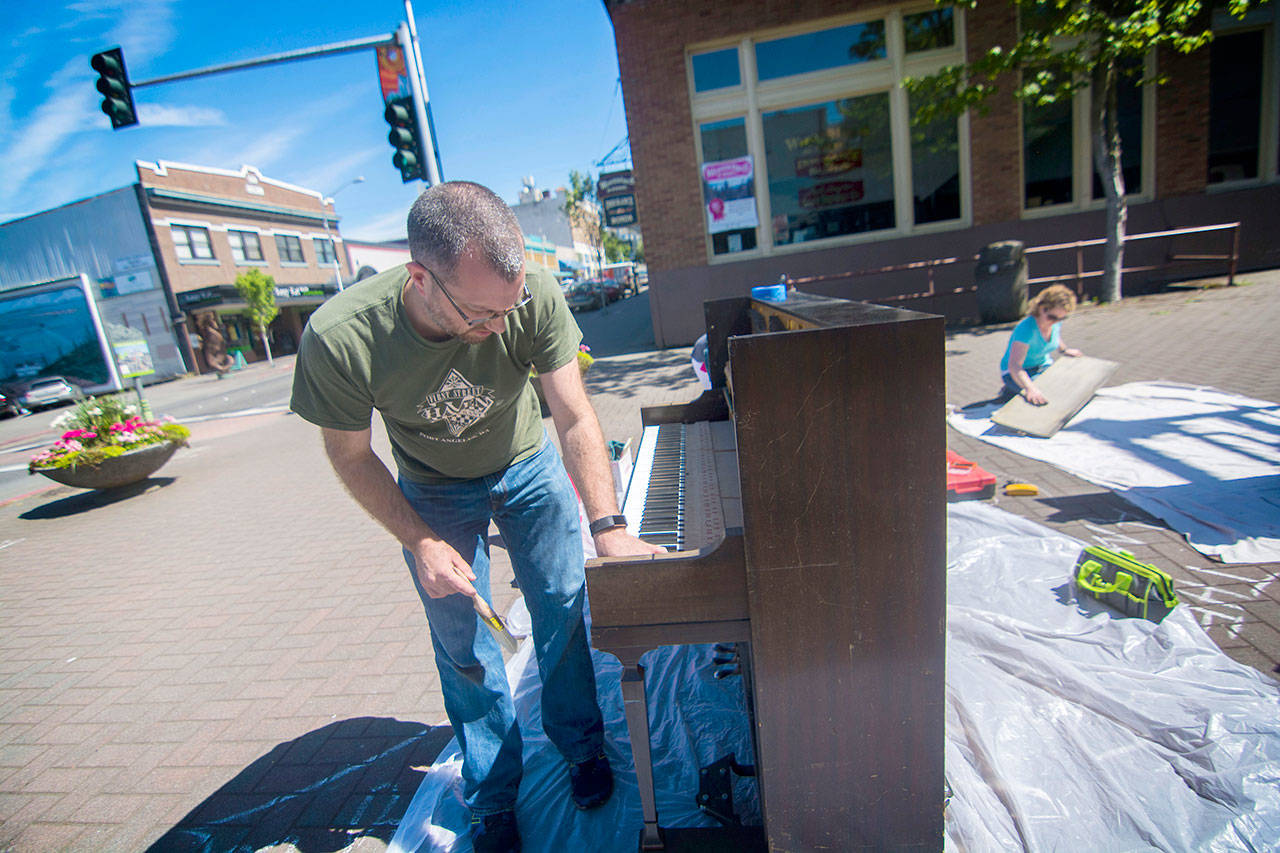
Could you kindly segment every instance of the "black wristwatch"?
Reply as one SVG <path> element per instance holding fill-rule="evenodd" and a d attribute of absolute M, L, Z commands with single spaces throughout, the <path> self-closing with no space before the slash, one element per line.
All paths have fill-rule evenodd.
<path fill-rule="evenodd" d="M 605 516 L 589 523 L 589 532 L 594 536 L 604 531 L 618 527 L 625 527 L 628 522 L 626 516 L 621 514 Z"/>

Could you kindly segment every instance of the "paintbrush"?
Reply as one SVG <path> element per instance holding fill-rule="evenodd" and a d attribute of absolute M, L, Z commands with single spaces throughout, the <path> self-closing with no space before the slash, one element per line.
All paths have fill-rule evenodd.
<path fill-rule="evenodd" d="M 475 610 L 485 624 L 506 652 L 510 654 L 516 653 L 518 646 L 517 642 L 503 619 L 495 613 L 488 603 L 477 593 L 472 599 Z"/>

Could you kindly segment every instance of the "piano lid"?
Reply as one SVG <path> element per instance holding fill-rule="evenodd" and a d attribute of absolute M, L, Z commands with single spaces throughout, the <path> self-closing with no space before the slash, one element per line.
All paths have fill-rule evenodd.
<path fill-rule="evenodd" d="M 784 302 L 772 302 L 752 299 L 750 308 L 763 318 L 763 327 L 752 332 L 777 331 L 847 326 L 900 321 L 925 316 L 917 312 L 897 308 L 795 291 L 791 291 Z"/>

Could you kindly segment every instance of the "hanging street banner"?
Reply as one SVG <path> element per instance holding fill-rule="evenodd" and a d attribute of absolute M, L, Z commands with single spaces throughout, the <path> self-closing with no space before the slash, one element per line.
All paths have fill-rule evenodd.
<path fill-rule="evenodd" d="M 375 45 L 380 88 L 385 104 L 394 99 L 402 97 L 412 97 L 404 53 L 399 44 L 394 42 Z"/>

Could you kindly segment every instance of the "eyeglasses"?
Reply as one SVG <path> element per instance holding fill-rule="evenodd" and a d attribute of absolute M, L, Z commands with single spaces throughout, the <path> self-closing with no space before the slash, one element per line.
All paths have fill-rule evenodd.
<path fill-rule="evenodd" d="M 449 293 L 437 275 L 430 268 L 423 267 L 430 275 L 435 283 L 470 329 L 495 320 L 505 318 L 527 304 L 532 300 L 532 295 L 527 286 L 527 282 L 522 285 L 522 294 L 520 299 L 510 308 L 502 312 L 493 313 L 480 319 L 472 319 L 463 311 Z"/>
<path fill-rule="evenodd" d="M 1043 309 L 1043 313 L 1046 319 L 1047 319 L 1051 322 L 1056 323 L 1061 322 L 1066 319 L 1066 313 L 1057 315 L 1050 313 L 1050 309 Z"/>

